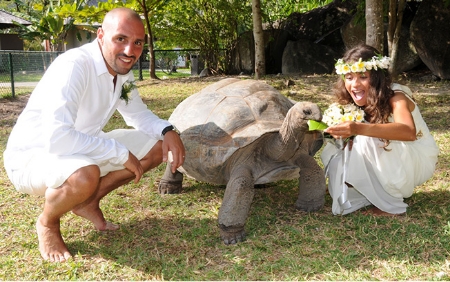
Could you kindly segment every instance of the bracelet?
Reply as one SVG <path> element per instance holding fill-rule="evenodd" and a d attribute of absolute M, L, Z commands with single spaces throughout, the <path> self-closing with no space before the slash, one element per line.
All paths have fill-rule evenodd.
<path fill-rule="evenodd" d="M 171 124 L 170 126 L 165 127 L 162 132 L 161 135 L 163 136 L 168 132 L 175 129 L 174 128 Z"/>

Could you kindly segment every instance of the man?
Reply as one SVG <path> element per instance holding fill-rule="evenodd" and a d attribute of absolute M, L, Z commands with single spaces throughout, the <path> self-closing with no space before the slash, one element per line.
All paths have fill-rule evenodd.
<path fill-rule="evenodd" d="M 181 140 L 170 124 L 154 115 L 141 100 L 136 89 L 128 93 L 123 85 L 135 81 L 131 69 L 142 53 L 145 39 L 145 30 L 139 15 L 129 9 L 117 8 L 106 14 L 102 27 L 98 29 L 96 41 L 66 52 L 57 58 L 49 68 L 31 95 L 27 105 L 12 131 L 4 155 L 5 168 L 10 179 L 18 191 L 45 197 L 43 212 L 39 215 L 36 225 L 39 242 L 39 251 L 44 259 L 54 262 L 63 262 L 72 257 L 60 234 L 60 218 L 66 213 L 70 211 L 91 221 L 97 230 L 116 230 L 118 226 L 105 220 L 99 205 L 101 199 L 116 188 L 133 180 L 137 183 L 145 172 L 168 160 L 168 151 L 172 153 L 172 167 L 174 171 L 183 164 L 185 150 Z M 135 129 L 121 129 L 106 133 L 101 131 L 116 109 L 120 112 L 127 124 Z"/>

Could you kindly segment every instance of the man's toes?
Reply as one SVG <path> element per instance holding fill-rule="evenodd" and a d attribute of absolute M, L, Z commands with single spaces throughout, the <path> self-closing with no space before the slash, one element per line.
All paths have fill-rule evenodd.
<path fill-rule="evenodd" d="M 120 227 L 119 225 L 106 221 L 105 226 L 102 228 L 97 229 L 100 231 L 114 231 L 119 229 Z"/>
<path fill-rule="evenodd" d="M 45 254 L 41 252 L 41 258 L 42 256 L 43 260 L 53 262 L 53 259 L 50 255 L 46 254 Z"/>
<path fill-rule="evenodd" d="M 60 255 L 60 262 L 65 262 L 72 258 L 72 255 L 68 252 L 66 252 L 62 255 Z"/>
<path fill-rule="evenodd" d="M 107 230 L 115 230 L 119 229 L 120 226 L 116 224 L 109 222 L 107 222 L 106 227 Z"/>
<path fill-rule="evenodd" d="M 65 262 L 71 258 L 72 257 L 70 253 L 66 252 L 63 254 L 57 254 L 51 255 L 48 257 L 48 261 L 53 262 Z"/>

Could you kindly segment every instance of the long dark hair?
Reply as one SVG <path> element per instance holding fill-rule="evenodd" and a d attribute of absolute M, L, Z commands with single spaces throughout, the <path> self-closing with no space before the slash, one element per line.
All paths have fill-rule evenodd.
<path fill-rule="evenodd" d="M 390 86 L 391 84 L 391 78 L 387 70 L 378 68 L 377 70 L 373 69 L 369 71 L 370 75 L 370 88 L 367 97 L 367 104 L 363 108 L 365 115 L 365 120 L 371 123 L 388 123 L 388 118 L 392 112 L 392 108 L 389 101 L 394 95 L 394 93 Z M 380 53 L 374 48 L 368 45 L 362 44 L 348 50 L 343 57 L 343 61 L 347 64 L 357 62 L 360 58 L 364 61 L 368 61 L 374 56 L 379 56 Z M 337 81 L 333 90 L 339 104 L 343 104 L 355 103 L 345 88 L 345 81 L 340 77 Z"/>

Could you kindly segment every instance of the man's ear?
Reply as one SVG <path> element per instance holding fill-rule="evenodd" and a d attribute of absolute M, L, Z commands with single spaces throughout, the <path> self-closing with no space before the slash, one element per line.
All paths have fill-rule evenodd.
<path fill-rule="evenodd" d="M 103 29 L 100 27 L 99 29 L 98 27 L 97 34 L 97 38 L 99 39 L 100 43 L 103 43 L 103 40 L 102 40 L 104 33 Z"/>

